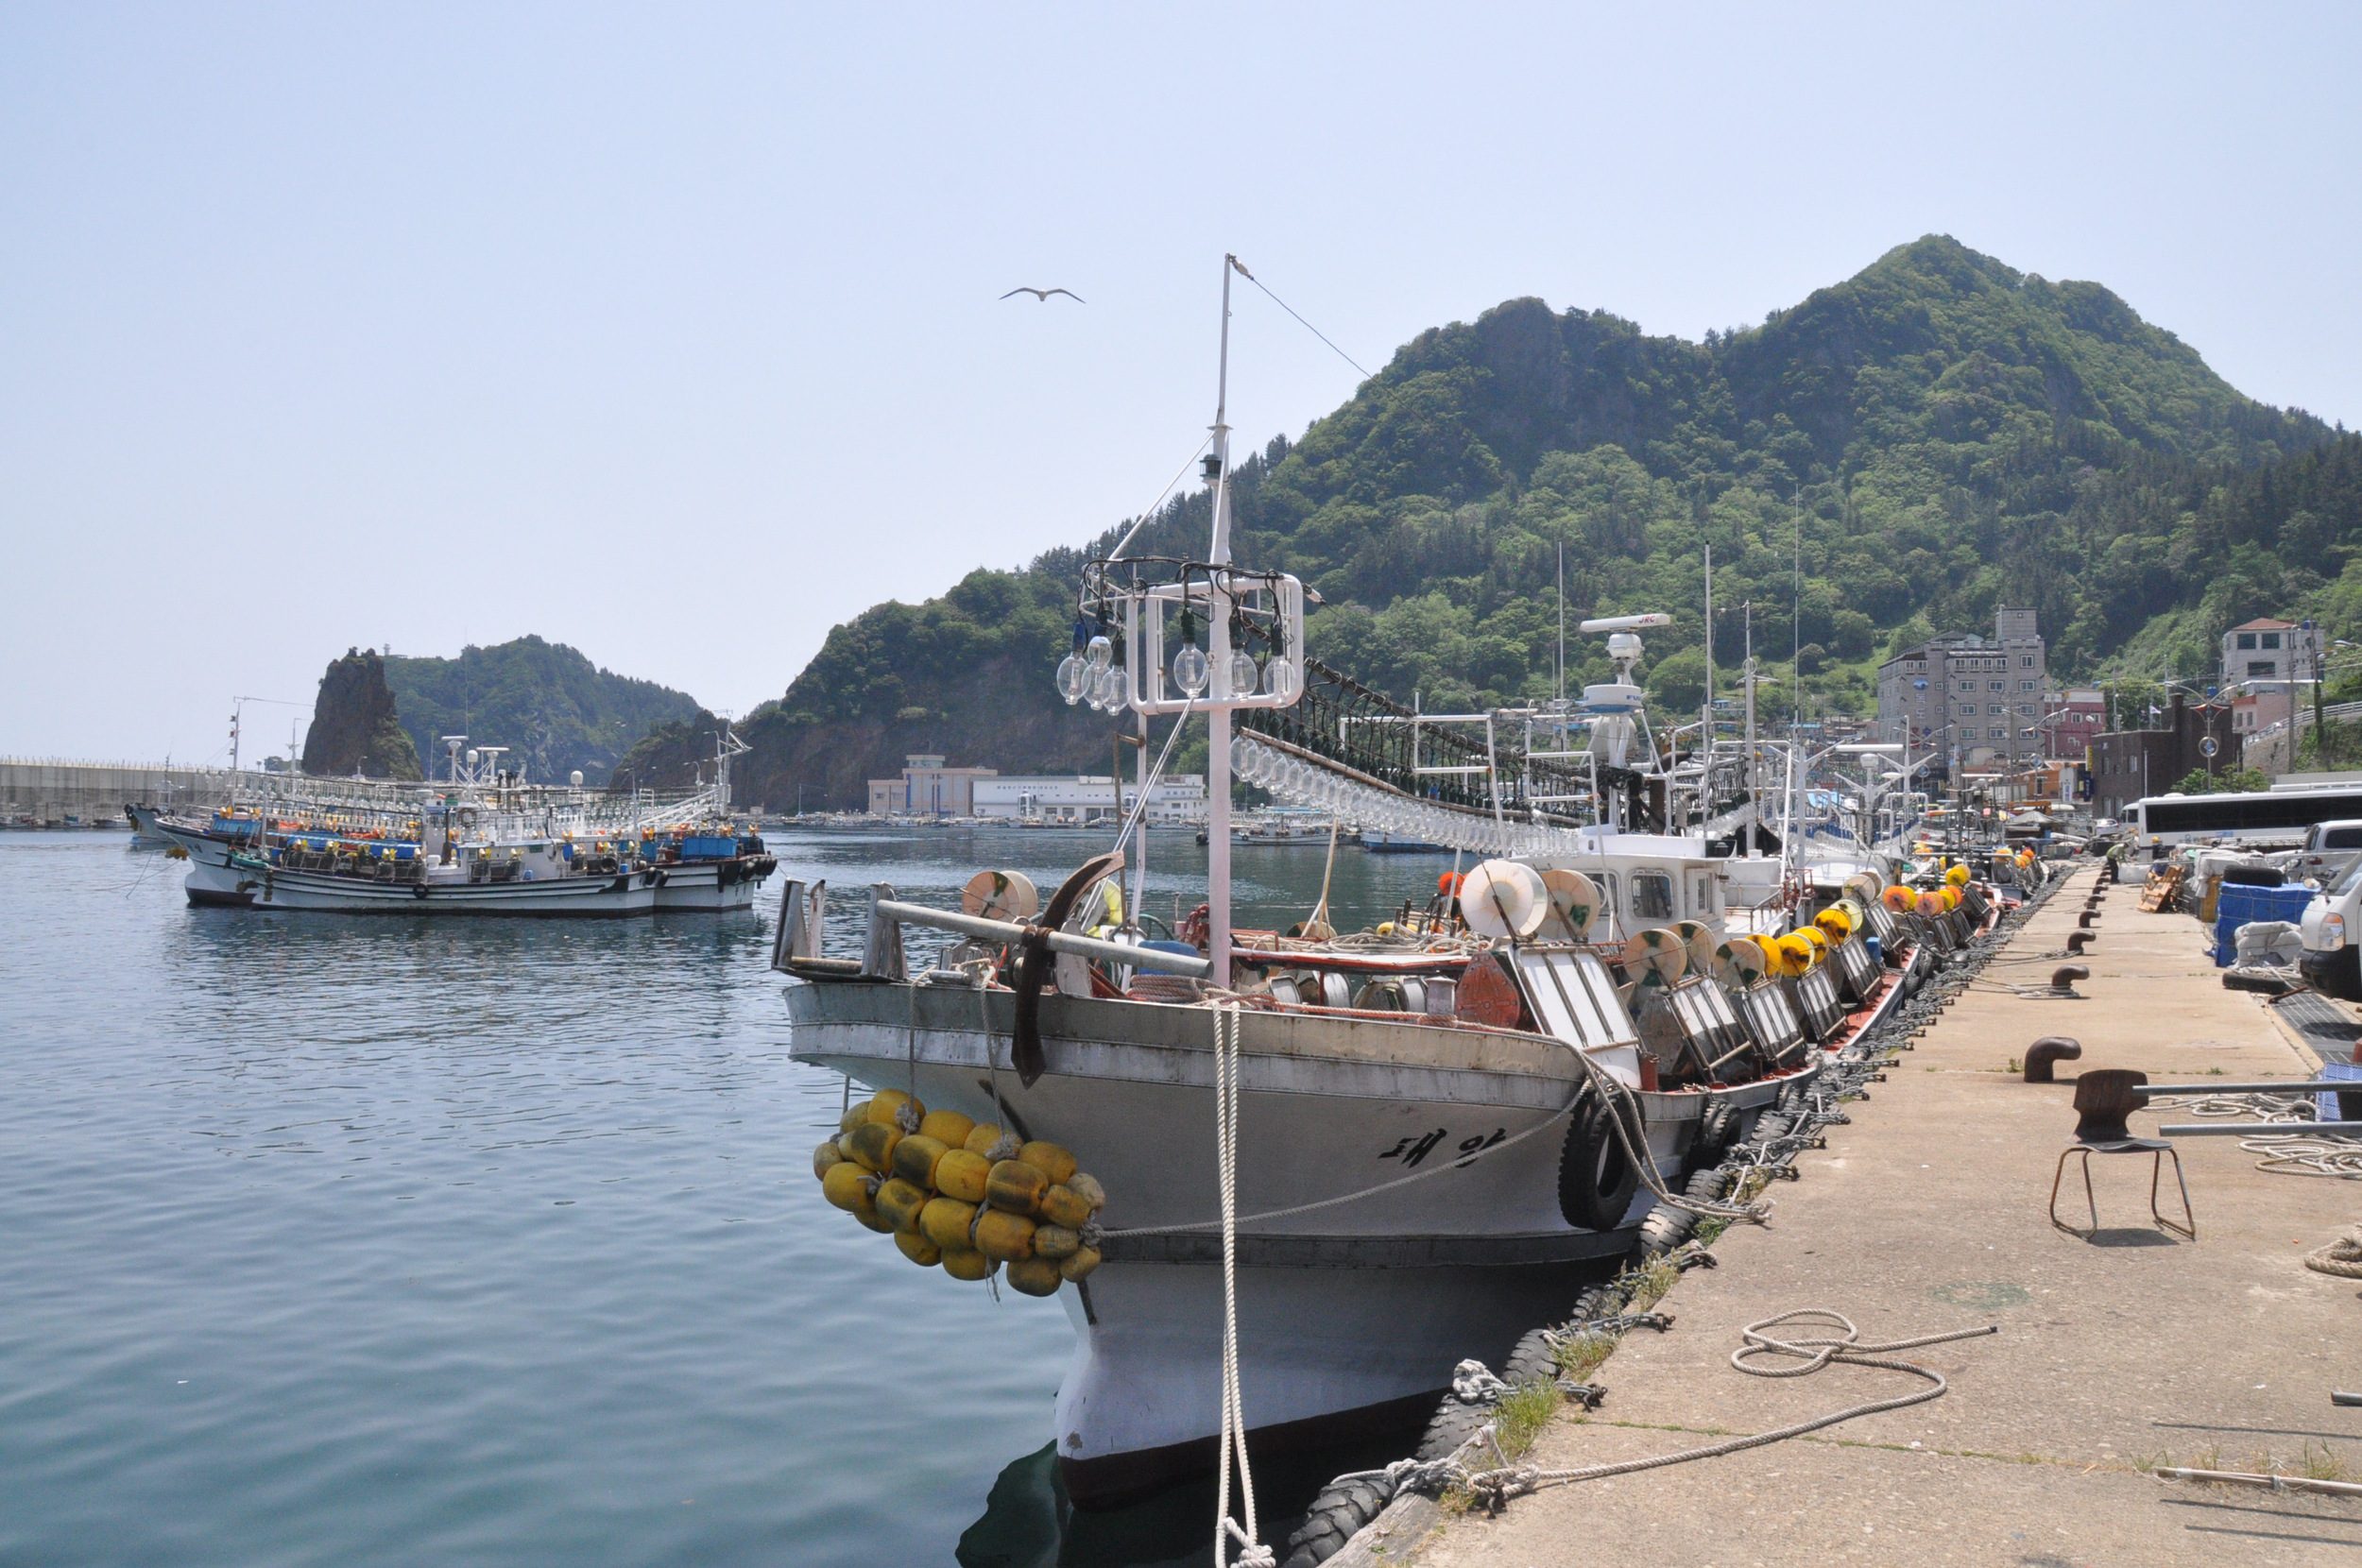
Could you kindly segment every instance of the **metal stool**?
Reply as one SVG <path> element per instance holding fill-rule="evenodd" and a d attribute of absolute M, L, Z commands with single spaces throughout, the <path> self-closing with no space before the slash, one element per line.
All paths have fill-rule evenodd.
<path fill-rule="evenodd" d="M 2126 1118 L 2146 1102 L 2131 1089 L 2148 1082 L 2146 1073 L 2129 1069 L 2086 1070 L 2077 1080 L 2073 1104 L 2080 1116 L 2075 1139 L 2062 1152 L 2055 1171 L 2048 1216 L 2056 1228 L 2087 1238 L 2098 1232 L 2099 1223 L 2090 1170 L 2092 1154 L 2152 1153 L 2151 1214 L 2159 1229 L 2196 1240 L 2195 1219 L 2178 1151 L 2168 1140 L 2131 1136 Z M 2055 1209 L 2067 1158 L 2080 1153 L 2082 1157 L 2082 1170 L 2091 1219 L 2090 1230 L 2080 1230 L 2061 1220 Z M 2158 1201 L 2165 1158 L 2172 1157 L 2184 1210 L 2184 1222 L 2174 1222 L 2163 1215 Z"/>

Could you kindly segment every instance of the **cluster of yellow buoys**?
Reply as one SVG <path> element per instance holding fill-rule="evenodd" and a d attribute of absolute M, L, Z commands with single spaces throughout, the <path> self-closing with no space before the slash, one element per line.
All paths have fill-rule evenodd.
<path fill-rule="evenodd" d="M 1022 1142 L 1001 1128 L 949 1110 L 933 1111 L 901 1091 L 883 1090 L 847 1110 L 837 1136 L 817 1146 L 813 1163 L 827 1200 L 873 1230 L 891 1235 L 902 1254 L 920 1267 L 940 1267 L 954 1278 L 984 1281 L 1005 1265 L 1008 1284 L 1024 1295 L 1050 1296 L 1066 1281 L 1080 1281 L 1099 1266 L 1102 1253 L 1086 1240 L 1086 1229 L 1104 1202 L 1104 1191 L 1064 1147 L 1042 1141 Z"/>

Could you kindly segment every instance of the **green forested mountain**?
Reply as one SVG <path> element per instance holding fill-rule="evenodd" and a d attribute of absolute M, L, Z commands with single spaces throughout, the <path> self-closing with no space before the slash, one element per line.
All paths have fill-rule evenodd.
<path fill-rule="evenodd" d="M 1556 555 L 1564 547 L 1568 616 L 1658 609 L 1676 615 L 1677 629 L 1651 637 L 1646 679 L 1663 703 L 1694 706 L 1703 688 L 1703 553 L 1715 554 L 1718 663 L 1734 671 L 1748 603 L 1759 650 L 1785 665 L 1793 648 L 1807 710 L 1870 710 L 1875 661 L 1891 647 L 1937 630 L 1988 628 L 1996 603 L 2036 605 L 2058 675 L 2202 673 L 2222 626 L 2254 615 L 2312 613 L 2361 637 L 2362 438 L 2241 396 L 2183 344 L 2097 283 L 2048 281 L 1931 235 L 1753 328 L 1693 342 L 1649 335 L 1615 315 L 1519 299 L 1421 335 L 1297 442 L 1275 441 L 1235 475 L 1238 557 L 1296 571 L 1326 599 L 1309 630 L 1313 653 L 1395 695 L 1450 708 L 1548 695 L 1554 678 Z M 1018 572 L 980 571 L 923 605 L 881 605 L 838 627 L 783 696 L 746 723 L 745 800 L 858 803 L 860 780 L 921 749 L 1002 769 L 1104 768 L 1108 724 L 1049 692 L 1085 551 L 1060 550 Z M 1171 503 L 1142 536 L 1139 552 L 1202 553 L 1209 502 L 1202 492 Z M 1568 687 L 1606 673 L 1587 640 L 1568 648 Z"/>
<path fill-rule="evenodd" d="M 529 779 L 560 783 L 577 768 L 590 784 L 604 784 L 616 761 L 639 739 L 659 724 L 692 717 L 699 707 L 685 693 L 604 671 L 573 648 L 528 636 L 489 647 L 469 646 L 456 658 L 392 656 L 383 662 L 398 712 L 430 775 L 440 771 L 444 760 L 443 734 L 467 734 L 475 744 L 509 746 L 508 765 L 526 767 Z"/>

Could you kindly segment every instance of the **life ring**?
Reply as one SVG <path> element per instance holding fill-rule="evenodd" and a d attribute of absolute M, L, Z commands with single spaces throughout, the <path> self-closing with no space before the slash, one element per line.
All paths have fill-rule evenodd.
<path fill-rule="evenodd" d="M 1638 1188 L 1639 1172 L 1611 1119 L 1618 1113 L 1604 1103 L 1596 1090 L 1586 1089 L 1572 1114 L 1559 1169 L 1559 1200 L 1563 1215 L 1569 1224 L 1598 1232 L 1613 1231 L 1620 1224 Z M 1628 1114 L 1624 1116 L 1624 1133 L 1636 1144 L 1640 1133 Z"/>

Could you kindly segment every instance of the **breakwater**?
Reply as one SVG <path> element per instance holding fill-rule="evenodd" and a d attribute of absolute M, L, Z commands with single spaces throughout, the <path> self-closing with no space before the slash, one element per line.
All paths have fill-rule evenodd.
<path fill-rule="evenodd" d="M 58 758 L 0 757 L 0 820 L 22 826 L 60 827 L 103 820 L 121 824 L 127 804 L 209 805 L 228 798 L 230 790 L 242 778 L 261 775 L 152 762 L 80 760 Z"/>

